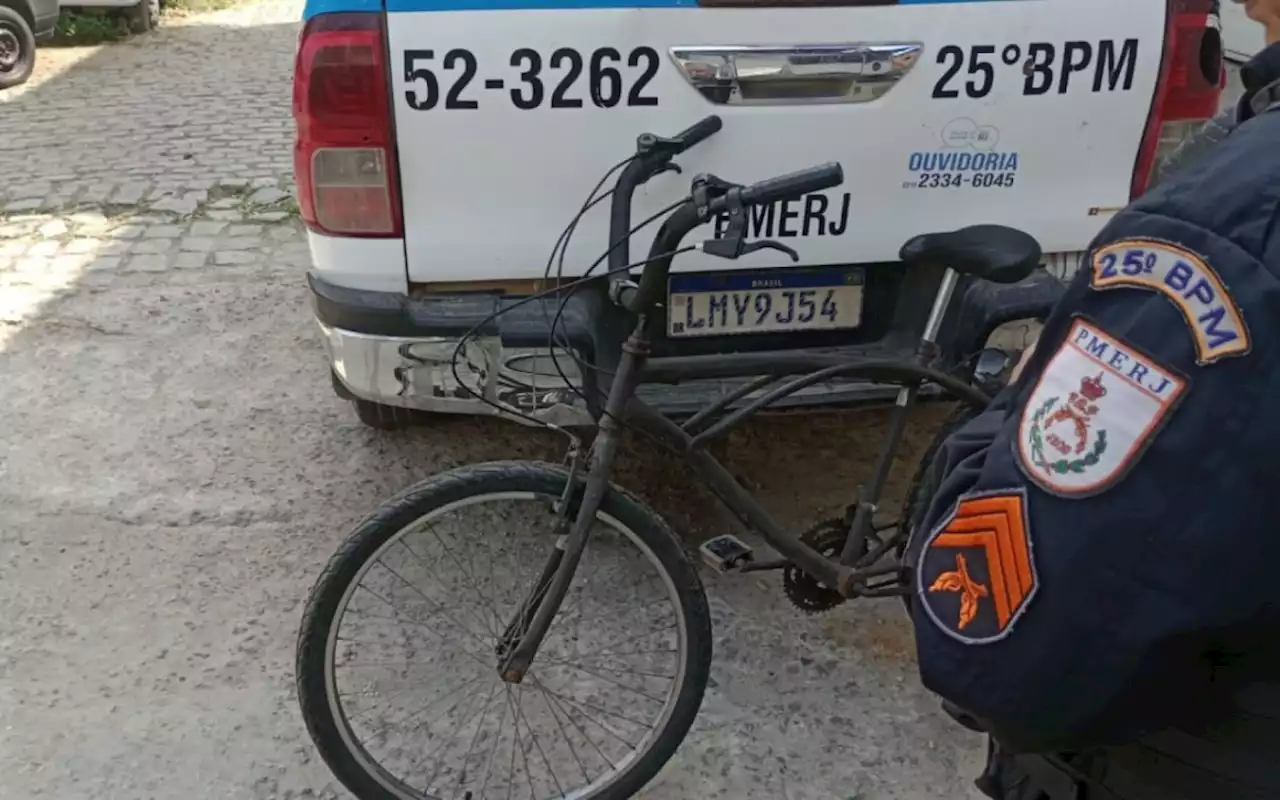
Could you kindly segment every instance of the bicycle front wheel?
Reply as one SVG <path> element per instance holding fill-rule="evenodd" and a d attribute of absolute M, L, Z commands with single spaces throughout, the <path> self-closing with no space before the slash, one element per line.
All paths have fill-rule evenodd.
<path fill-rule="evenodd" d="M 613 486 L 606 494 L 566 599 L 522 684 L 511 685 L 499 678 L 500 641 L 530 595 L 557 542 L 554 507 L 569 479 L 566 469 L 548 465 L 510 462 L 467 467 L 433 477 L 392 499 L 358 526 L 331 559 L 310 595 L 299 638 L 296 676 L 301 709 L 310 734 L 333 774 L 360 799 L 629 798 L 654 777 L 679 746 L 697 714 L 708 678 L 712 643 L 707 603 L 697 572 L 672 530 L 638 499 Z"/>

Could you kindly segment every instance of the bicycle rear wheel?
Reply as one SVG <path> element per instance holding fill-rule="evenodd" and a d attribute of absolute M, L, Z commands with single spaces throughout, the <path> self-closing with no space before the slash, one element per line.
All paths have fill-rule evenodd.
<path fill-rule="evenodd" d="M 696 571 L 674 533 L 644 503 L 613 486 L 607 492 L 571 588 L 523 684 L 512 686 L 499 679 L 497 641 L 528 595 L 555 543 L 553 503 L 563 494 L 569 473 L 552 465 L 509 462 L 463 468 L 436 476 L 400 494 L 363 521 L 334 555 L 310 595 L 299 638 L 296 676 L 301 709 L 312 739 L 335 776 L 361 800 L 392 798 L 629 798 L 653 778 L 679 746 L 697 714 L 708 678 L 712 641 L 706 598 Z M 387 724 L 368 735 L 374 710 Z M 405 684 L 416 677 L 438 686 Z M 372 631 L 352 637 L 356 624 Z"/>

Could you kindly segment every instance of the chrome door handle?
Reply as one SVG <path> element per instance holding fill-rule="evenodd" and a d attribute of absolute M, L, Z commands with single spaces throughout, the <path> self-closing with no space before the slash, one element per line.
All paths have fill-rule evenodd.
<path fill-rule="evenodd" d="M 876 99 L 891 89 L 915 64 L 923 48 L 921 42 L 795 45 L 691 46 L 672 47 L 669 54 L 688 82 L 711 102 L 720 105 L 766 105 L 860 103 Z"/>

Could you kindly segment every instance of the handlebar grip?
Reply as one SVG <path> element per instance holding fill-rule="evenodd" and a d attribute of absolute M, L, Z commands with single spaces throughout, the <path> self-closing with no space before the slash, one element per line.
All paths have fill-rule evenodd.
<path fill-rule="evenodd" d="M 805 169 L 759 182 L 746 187 L 742 191 L 741 199 L 744 204 L 753 205 L 764 205 L 784 200 L 797 198 L 818 191 L 843 184 L 843 169 L 839 163 L 830 162 L 825 164 Z"/>
<path fill-rule="evenodd" d="M 676 153 L 683 153 L 721 130 L 722 126 L 722 119 L 717 115 L 710 115 L 670 138 L 679 143 Z"/>

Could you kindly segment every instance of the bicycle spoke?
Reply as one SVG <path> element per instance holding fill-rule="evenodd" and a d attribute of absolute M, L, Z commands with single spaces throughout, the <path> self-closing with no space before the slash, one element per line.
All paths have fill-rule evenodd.
<path fill-rule="evenodd" d="M 410 619 L 406 619 L 403 621 L 417 625 L 427 630 L 432 633 L 443 642 L 449 642 L 451 639 L 442 635 L 424 623 Z M 395 609 L 395 605 L 385 598 L 366 586 L 360 585 L 359 587 L 372 596 L 378 599 L 393 609 Z M 469 633 L 466 628 L 461 629 Z M 481 641 L 483 647 L 485 643 Z M 455 626 L 458 623 L 454 622 Z"/>
<path fill-rule="evenodd" d="M 495 605 L 483 592 L 476 583 L 470 572 L 463 567 L 461 563 L 453 554 L 452 550 L 446 546 L 433 524 L 428 524 L 432 534 L 470 584 L 478 596 L 488 607 L 493 613 L 495 619 L 499 619 Z M 500 633 L 497 629 L 490 627 L 491 632 L 496 639 Z"/>
<path fill-rule="evenodd" d="M 593 519 L 587 548 L 524 685 L 505 684 L 498 675 L 497 643 L 506 628 L 534 615 L 538 576 L 545 572 L 553 539 L 545 535 L 545 520 L 522 503 L 512 507 L 466 503 L 454 518 L 423 517 L 380 546 L 359 574 L 350 607 L 342 606 L 329 648 L 335 683 L 331 695 L 351 711 L 339 721 L 389 776 L 441 800 L 549 800 L 553 797 L 595 797 L 609 775 L 631 768 L 669 703 L 674 701 L 684 650 L 672 633 L 682 619 L 669 583 L 661 584 L 662 566 L 636 549 L 637 538 L 615 524 Z"/>
<path fill-rule="evenodd" d="M 679 655 L 679 649 L 663 648 L 656 649 L 644 649 L 616 652 L 599 652 L 582 656 L 582 658 L 598 658 L 604 656 L 638 655 L 664 653 L 674 655 Z"/>
<path fill-rule="evenodd" d="M 443 758 L 447 753 L 450 747 L 457 737 L 455 732 L 455 735 L 451 737 L 439 747 L 431 752 L 439 753 L 440 757 L 436 767 L 432 772 L 424 786 L 424 790 L 429 790 L 444 762 Z M 474 706 L 474 699 L 472 705 L 468 706 L 467 713 L 463 715 L 464 720 L 469 720 L 469 715 L 471 710 Z M 461 728 L 465 728 L 467 723 L 464 722 Z M 478 700 L 479 695 L 475 696 Z"/>
<path fill-rule="evenodd" d="M 422 569 L 430 579 L 441 583 L 439 584 L 453 586 L 440 579 L 438 572 L 430 568 L 428 561 L 417 554 L 416 550 L 410 547 L 406 539 L 400 539 L 399 544 L 416 562 L 421 564 Z M 485 631 L 497 641 L 498 635 L 488 621 L 485 620 L 484 614 L 478 614 L 472 609 L 468 609 L 467 616 L 473 620 L 480 623 L 480 630 Z"/>
<path fill-rule="evenodd" d="M 556 698 L 574 708 L 582 716 L 610 735 L 629 747 L 635 748 L 635 744 L 621 734 L 604 724 L 594 717 L 584 712 L 579 702 L 558 693 L 551 692 Z M 614 713 L 610 716 L 617 716 Z"/>
<path fill-rule="evenodd" d="M 530 679 L 539 689 L 550 704 L 554 704 L 571 724 L 596 751 L 600 756 L 612 769 L 616 769 L 616 765 L 585 732 L 561 705 L 553 692 L 549 692 L 541 682 L 530 672 Z"/>
<path fill-rule="evenodd" d="M 649 677 L 673 680 L 678 676 L 674 675 L 655 673 L 639 670 L 626 670 L 598 665 L 592 665 L 597 669 L 608 672 L 634 675 L 642 677 Z M 577 662 L 572 662 L 565 660 L 552 657 L 545 657 L 543 660 L 549 663 L 558 664 L 565 666 L 574 667 L 578 666 Z"/>
<path fill-rule="evenodd" d="M 655 629 L 651 628 L 629 637 L 625 639 L 615 640 L 605 643 L 604 648 L 617 646 L 631 642 L 637 639 L 677 627 L 674 623 L 661 628 Z"/>
<path fill-rule="evenodd" d="M 508 772 L 508 783 L 507 800 L 511 800 L 512 794 L 514 787 L 514 774 L 515 758 L 517 747 L 516 738 L 518 734 L 518 728 L 515 722 L 514 712 L 513 714 L 513 723 L 512 746 L 511 757 Z M 510 708 L 511 702 L 511 687 L 508 683 L 506 689 L 508 705 Z"/>
<path fill-rule="evenodd" d="M 495 682 L 486 700 L 477 724 L 476 731 L 466 752 L 461 763 L 457 788 L 461 788 L 467 777 L 467 766 L 472 752 L 483 728 L 483 722 L 484 718 L 487 714 L 489 706 L 500 687 L 500 682 Z M 425 788 L 430 789 L 429 785 Z"/>
<path fill-rule="evenodd" d="M 633 725 L 651 730 L 653 726 L 648 723 L 638 721 L 627 716 L 581 700 L 574 700 L 552 690 L 548 689 L 546 691 L 552 695 L 568 702 L 572 702 L 576 705 L 588 708 L 618 719 L 625 721 Z"/>
<path fill-rule="evenodd" d="M 562 797 L 567 793 L 560 784 L 543 749 L 526 718 L 525 724 L 535 748 L 537 749 L 552 781 L 556 786 L 557 790 Z M 517 696 L 516 701 L 520 719 L 524 719 L 523 709 L 521 701 L 523 694 L 523 687 L 519 687 L 516 691 Z M 530 782 L 532 789 L 532 778 Z"/>
<path fill-rule="evenodd" d="M 499 728 L 494 737 L 493 747 L 491 749 L 485 774 L 485 778 L 480 790 L 480 797 L 483 798 L 485 788 L 487 787 L 492 768 L 501 740 L 502 725 L 501 721 L 505 718 L 505 714 L 509 707 L 504 706 L 502 712 L 499 716 Z M 509 684 L 504 683 L 502 687 L 504 691 L 509 691 Z"/>
<path fill-rule="evenodd" d="M 399 580 L 429 603 L 433 603 L 442 609 L 442 614 L 453 623 L 458 629 L 463 631 L 472 638 L 476 640 L 482 647 L 487 647 L 487 644 L 475 634 L 472 630 L 465 626 L 455 619 L 443 613 L 443 607 L 436 604 L 419 589 L 380 559 L 379 558 L 378 563 Z"/>
<path fill-rule="evenodd" d="M 520 694 L 520 686 L 508 692 L 508 701 L 513 707 L 513 736 L 523 764 L 530 790 L 530 800 L 537 800 L 536 794 L 525 748 L 520 741 L 520 721 L 522 717 L 520 711 L 518 695 Z M 514 758 L 512 760 L 513 767 L 508 795 L 514 788 Z M 513 694 L 518 696 L 513 699 Z"/>
<path fill-rule="evenodd" d="M 576 749 L 551 705 L 550 701 L 545 691 L 536 679 L 532 682 L 541 694 L 544 702 L 552 719 L 556 724 L 570 752 L 577 763 L 585 781 L 590 782 L 590 777 L 586 770 L 585 766 L 578 754 Z"/>
<path fill-rule="evenodd" d="M 670 597 L 659 597 L 636 606 L 637 605 L 627 604 L 628 610 L 639 611 L 645 610 L 661 603 L 670 603 Z M 608 611 L 602 612 L 583 619 L 584 622 L 593 622 L 608 616 L 612 616 L 615 612 L 614 608 Z"/>
<path fill-rule="evenodd" d="M 408 543 L 406 538 L 401 538 L 398 543 L 417 560 L 430 575 L 438 580 L 436 572 L 428 566 L 427 560 L 418 555 Z M 498 634 L 484 618 L 483 615 L 472 614 L 477 617 L 482 629 L 487 630 L 496 640 Z M 441 546 L 448 551 L 448 549 L 434 532 L 434 526 L 431 526 L 433 530 L 433 535 L 436 535 L 437 540 L 441 542 Z M 459 568 L 461 571 L 461 565 L 459 564 Z M 483 601 L 483 594 L 481 598 Z"/>
<path fill-rule="evenodd" d="M 485 676 L 481 675 L 470 679 L 458 685 L 453 689 L 433 700 L 425 706 L 421 707 L 413 712 L 405 721 L 436 706 L 440 702 L 450 697 L 467 686 L 471 685 L 478 681 L 482 680 Z M 408 690 L 400 690 L 387 697 L 402 693 Z M 358 713 L 362 715 L 369 712 L 363 711 Z M 354 717 L 348 716 L 348 720 Z"/>

